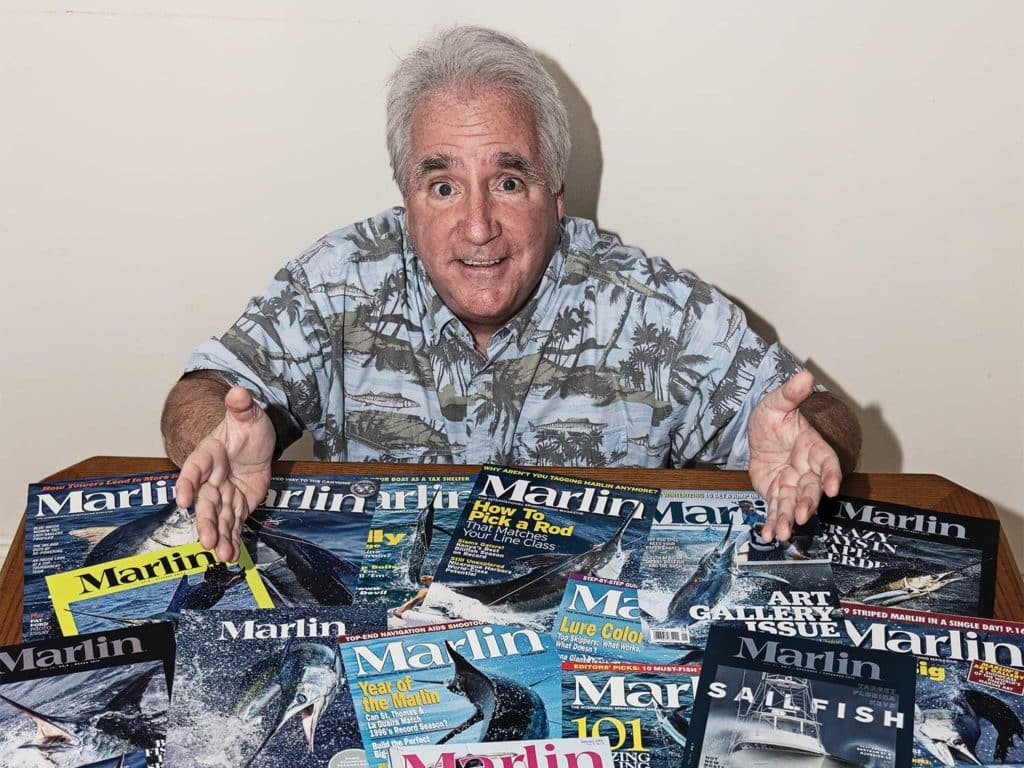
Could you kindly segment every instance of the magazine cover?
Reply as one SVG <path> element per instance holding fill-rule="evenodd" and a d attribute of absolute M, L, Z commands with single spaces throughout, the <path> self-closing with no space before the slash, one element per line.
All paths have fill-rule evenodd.
<path fill-rule="evenodd" d="M 695 566 L 706 553 L 723 546 L 722 539 L 733 548 L 736 562 L 823 559 L 826 554 L 817 519 L 813 518 L 805 524 L 796 526 L 791 537 L 785 541 L 776 539 L 767 544 L 759 535 L 767 514 L 767 503 L 755 491 L 662 489 L 651 533 L 658 546 L 673 549 L 678 562 Z"/>
<path fill-rule="evenodd" d="M 639 593 L 646 635 L 650 642 L 691 650 L 691 655 L 683 657 L 682 661 L 698 661 L 712 623 L 724 623 L 783 636 L 835 642 L 843 642 L 843 627 L 838 598 L 834 590 L 829 560 L 733 563 L 726 552 L 709 568 L 682 575 L 661 570 L 658 579 L 647 576 Z"/>
<path fill-rule="evenodd" d="M 765 520 L 766 503 L 752 491 L 665 490 L 640 563 L 638 597 L 648 641 L 691 650 L 678 661 L 698 661 L 711 621 L 739 622 L 747 629 L 811 638 L 840 641 L 842 625 L 828 561 L 815 521 L 799 527 L 788 541 L 764 543 L 758 533 Z"/>
<path fill-rule="evenodd" d="M 174 636 L 170 624 L 161 623 L 80 636 L 72 639 L 46 640 L 0 648 L 0 765 L 9 768 L 120 766 L 127 768 L 152 768 L 161 764 L 174 662 Z"/>
<path fill-rule="evenodd" d="M 899 608 L 880 608 L 843 602 L 848 636 L 857 647 L 891 651 L 915 657 L 917 675 L 913 765 L 917 766 L 1024 765 L 1024 624 L 916 611 Z"/>
<path fill-rule="evenodd" d="M 428 628 L 421 627 L 348 635 L 340 641 L 346 676 L 371 768 L 387 767 L 390 747 L 542 739 L 562 735 L 559 659 L 549 636 L 529 629 L 458 622 Z"/>
<path fill-rule="evenodd" d="M 601 662 L 564 662 L 562 666 L 562 702 L 563 734 L 567 736 L 604 736 L 608 738 L 616 768 L 677 768 L 681 763 L 700 670 L 700 665 L 666 665 Z"/>
<path fill-rule="evenodd" d="M 379 484 L 376 479 L 364 477 L 282 475 L 273 477 L 263 504 L 247 519 L 242 538 L 253 559 L 276 607 L 353 604 L 362 559 L 376 504 Z"/>
<path fill-rule="evenodd" d="M 357 602 L 384 603 L 388 610 L 388 626 L 394 628 L 422 624 L 417 608 L 432 580 L 435 568 L 447 546 L 452 531 L 475 482 L 475 475 L 397 475 L 382 478 L 377 511 L 366 544 L 366 550 L 357 586 Z M 427 623 L 435 623 L 437 616 L 431 616 Z"/>
<path fill-rule="evenodd" d="M 181 611 L 187 609 L 270 608 L 273 604 L 244 547 L 240 547 L 239 562 L 230 564 L 220 562 L 213 551 L 203 549 L 197 541 L 182 546 L 166 548 L 47 576 L 46 580 L 57 624 L 64 636 L 161 621 L 176 621 Z"/>
<path fill-rule="evenodd" d="M 298 765 L 307 768 L 351 768 L 365 762 L 361 739 L 340 658 L 337 638 L 346 633 L 384 626 L 383 610 L 367 606 L 317 606 L 256 611 L 185 611 L 178 627 L 175 687 L 169 718 L 166 759 L 167 766 L 281 768 Z"/>
<path fill-rule="evenodd" d="M 646 641 L 635 584 L 581 574 L 573 574 L 569 577 L 552 629 L 555 645 L 562 661 L 596 661 L 619 660 L 641 663 L 671 663 L 681 658 L 679 650 Z"/>
<path fill-rule="evenodd" d="M 390 768 L 514 768 L 519 765 L 528 768 L 591 768 L 614 768 L 607 738 L 553 738 L 521 741 L 508 741 L 500 743 L 467 743 L 442 746 L 429 745 L 392 747 L 390 751 Z"/>
<path fill-rule="evenodd" d="M 950 514 L 839 495 L 833 499 L 823 498 L 818 510 L 833 567 L 837 587 L 843 600 L 878 606 L 889 606 L 934 612 L 992 617 L 995 590 L 995 572 L 999 533 L 999 521 Z"/>
<path fill-rule="evenodd" d="M 421 608 L 449 617 L 525 626 L 549 632 L 570 574 L 580 573 L 628 581 L 634 577 L 659 494 L 655 489 L 567 477 L 520 469 L 484 465 L 477 476 L 476 484 L 444 553 Z"/>
<path fill-rule="evenodd" d="M 23 637 L 25 641 L 60 635 L 52 610 L 45 580 L 47 575 L 75 569 L 107 560 L 140 554 L 155 549 L 189 543 L 197 539 L 193 518 L 187 511 L 178 509 L 173 497 L 177 473 L 163 472 L 31 484 L 28 489 L 25 524 L 24 591 Z"/>
<path fill-rule="evenodd" d="M 914 709 L 915 665 L 913 658 L 888 652 L 867 650 L 718 626 L 712 628 L 702 668 L 682 764 L 688 768 L 743 768 L 763 766 L 812 766 L 826 768 L 897 768 L 911 765 Z"/>

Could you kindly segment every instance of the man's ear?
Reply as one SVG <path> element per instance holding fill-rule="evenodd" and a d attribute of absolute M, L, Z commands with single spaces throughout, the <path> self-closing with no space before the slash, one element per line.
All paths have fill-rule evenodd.
<path fill-rule="evenodd" d="M 565 215 L 565 211 L 564 198 L 565 186 L 564 183 L 555 195 L 556 209 L 557 215 L 559 222 Z"/>

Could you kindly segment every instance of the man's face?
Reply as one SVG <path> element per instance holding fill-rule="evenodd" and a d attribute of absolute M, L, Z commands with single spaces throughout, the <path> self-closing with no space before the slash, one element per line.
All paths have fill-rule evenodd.
<path fill-rule="evenodd" d="M 563 194 L 551 195 L 540 161 L 532 117 L 501 91 L 487 90 L 461 94 L 444 93 L 427 99 L 415 109 L 412 130 L 413 169 L 405 200 L 410 234 L 431 282 L 445 304 L 466 324 L 482 350 L 488 338 L 524 305 L 540 281 L 557 240 L 558 222 L 563 214 Z"/>

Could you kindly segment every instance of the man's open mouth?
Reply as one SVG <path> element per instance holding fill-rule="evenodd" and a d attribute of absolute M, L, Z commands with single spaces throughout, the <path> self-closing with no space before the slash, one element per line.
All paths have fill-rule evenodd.
<path fill-rule="evenodd" d="M 472 267 L 487 267 L 495 265 L 504 260 L 503 258 L 495 258 L 497 259 L 483 260 L 476 260 L 460 259 L 459 261 L 463 264 Z"/>

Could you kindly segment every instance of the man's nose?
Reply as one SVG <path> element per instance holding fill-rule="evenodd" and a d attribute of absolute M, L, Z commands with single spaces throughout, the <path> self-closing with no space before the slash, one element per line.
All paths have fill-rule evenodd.
<path fill-rule="evenodd" d="M 464 219 L 462 223 L 465 238 L 474 245 L 483 245 L 499 236 L 501 232 L 501 226 L 495 215 L 494 202 L 487 190 L 470 192 L 466 197 L 465 204 Z"/>

